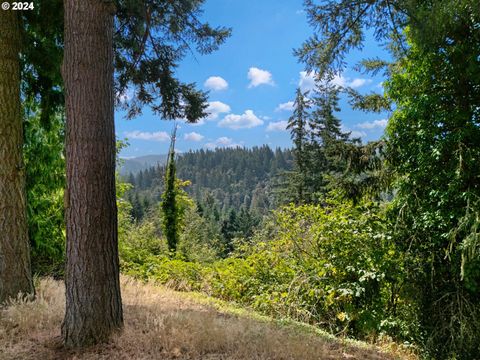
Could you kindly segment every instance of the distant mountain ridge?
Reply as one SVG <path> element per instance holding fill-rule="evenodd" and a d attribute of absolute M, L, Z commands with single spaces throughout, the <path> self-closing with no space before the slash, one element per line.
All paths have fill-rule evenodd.
<path fill-rule="evenodd" d="M 131 174 L 136 174 L 144 170 L 148 169 L 157 165 L 161 166 L 165 164 L 167 159 L 167 154 L 160 155 L 147 155 L 138 157 L 130 158 L 122 158 L 122 163 L 119 170 L 120 175 L 125 176 Z"/>

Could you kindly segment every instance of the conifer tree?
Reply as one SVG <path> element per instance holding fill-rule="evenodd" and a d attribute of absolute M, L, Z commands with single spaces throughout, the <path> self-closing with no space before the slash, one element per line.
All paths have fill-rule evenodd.
<path fill-rule="evenodd" d="M 169 250 L 171 253 L 175 253 L 178 245 L 179 232 L 178 225 L 179 227 L 178 214 L 178 206 L 176 196 L 176 176 L 175 153 L 175 145 L 177 128 L 176 125 L 172 134 L 165 177 L 165 190 L 162 196 L 163 199 L 161 204 L 163 219 L 162 218 L 163 226 L 163 230 L 166 237 Z"/>
<path fill-rule="evenodd" d="M 296 92 L 296 97 L 294 103 L 294 110 L 292 115 L 289 119 L 287 127 L 290 131 L 294 146 L 295 166 L 294 171 L 290 173 L 289 184 L 293 191 L 291 200 L 297 203 L 303 203 L 308 202 L 309 196 L 308 198 L 306 187 L 306 180 L 305 176 L 308 166 L 308 158 L 307 154 L 308 144 L 307 125 L 309 121 L 309 114 L 310 102 L 307 98 L 308 92 L 303 92 L 299 87 Z"/>
<path fill-rule="evenodd" d="M 340 111 L 339 102 L 339 94 L 342 89 L 327 80 L 317 82 L 312 102 L 314 110 L 309 118 L 309 133 L 310 141 L 308 150 L 310 161 L 309 171 L 310 191 L 317 194 L 326 192 L 330 181 L 341 175 L 345 168 L 345 162 L 341 154 L 345 151 L 345 146 L 349 139 L 350 133 L 343 132 L 341 128 L 341 120 L 334 114 Z"/>

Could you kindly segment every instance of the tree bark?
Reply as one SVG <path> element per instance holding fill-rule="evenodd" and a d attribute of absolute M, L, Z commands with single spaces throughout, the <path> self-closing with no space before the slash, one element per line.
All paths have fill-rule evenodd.
<path fill-rule="evenodd" d="M 0 11 L 0 304 L 12 297 L 16 297 L 21 293 L 25 295 L 33 293 L 33 287 L 30 262 L 30 252 L 26 211 L 25 174 L 22 153 L 23 141 L 23 134 L 20 97 L 20 65 L 19 61 L 20 39 L 20 31 L 17 13 L 12 11 Z"/>
<path fill-rule="evenodd" d="M 99 0 L 65 0 L 65 45 L 63 71 L 65 87 L 67 124 L 66 137 L 66 163 L 67 171 L 66 208 L 67 254 L 65 279 L 66 289 L 66 312 L 62 328 L 63 343 L 68 347 L 80 347 L 106 341 L 115 330 L 122 327 L 123 319 L 119 280 L 119 270 L 115 181 L 115 158 L 116 148 L 114 126 L 113 49 L 113 10 L 110 2 Z"/>

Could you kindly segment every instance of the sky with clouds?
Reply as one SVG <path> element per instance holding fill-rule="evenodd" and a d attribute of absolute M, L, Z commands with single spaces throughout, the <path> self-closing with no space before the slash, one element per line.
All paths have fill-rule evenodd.
<path fill-rule="evenodd" d="M 267 144 L 273 147 L 291 147 L 290 134 L 284 129 L 291 114 L 295 89 L 312 90 L 314 74 L 307 73 L 291 52 L 313 33 L 302 9 L 303 0 L 206 0 L 203 19 L 214 25 L 232 26 L 233 34 L 218 51 L 205 56 L 190 53 L 178 67 L 178 77 L 185 82 L 196 82 L 198 87 L 209 92 L 209 116 L 195 124 L 178 123 L 177 150 L 184 152 L 192 149 L 242 146 L 249 147 Z M 130 146 L 122 150 L 122 157 L 132 157 L 153 154 L 164 154 L 168 152 L 170 134 L 174 125 L 172 121 L 166 121 L 144 109 L 143 115 L 127 121 L 121 111 L 116 111 L 116 132 L 119 139 L 127 138 Z M 384 79 L 355 72 L 352 68 L 362 59 L 385 55 L 373 40 L 367 40 L 364 50 L 351 53 L 347 59 L 348 66 L 343 73 L 336 76 L 332 81 L 339 86 L 350 86 L 363 93 L 382 91 L 381 83 Z M 344 130 L 351 131 L 353 137 L 361 137 L 363 141 L 378 139 L 386 126 L 388 114 L 368 114 L 350 109 L 346 99 L 342 99 L 340 104 L 342 109 L 337 115 L 342 121 Z"/>

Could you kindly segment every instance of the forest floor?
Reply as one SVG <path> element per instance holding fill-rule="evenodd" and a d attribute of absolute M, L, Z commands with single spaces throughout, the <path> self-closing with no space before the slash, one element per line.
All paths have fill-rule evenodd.
<path fill-rule="evenodd" d="M 162 287 L 142 283 L 122 276 L 122 291 L 125 327 L 122 333 L 115 336 L 109 343 L 95 346 L 79 351 L 68 350 L 61 347 L 60 328 L 64 312 L 64 287 L 62 282 L 46 279 L 40 280 L 37 285 L 37 296 L 35 302 L 19 301 L 13 302 L 10 306 L 0 309 L 0 360 L 94 359 L 207 359 L 211 360 L 230 359 L 408 359 L 416 358 L 394 347 L 387 350 L 373 347 L 363 343 L 337 339 L 308 326 L 288 321 L 280 322 L 198 294 L 176 292 Z"/>

